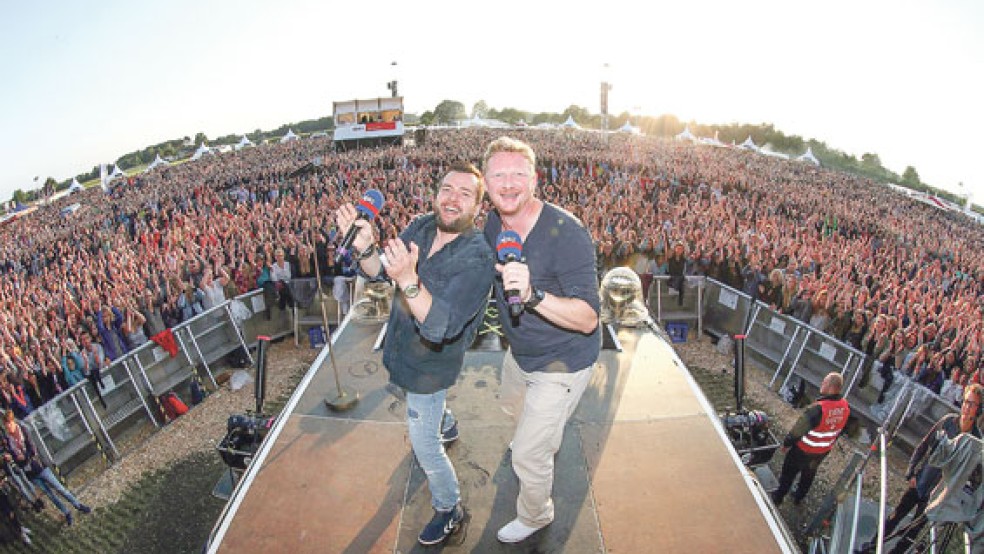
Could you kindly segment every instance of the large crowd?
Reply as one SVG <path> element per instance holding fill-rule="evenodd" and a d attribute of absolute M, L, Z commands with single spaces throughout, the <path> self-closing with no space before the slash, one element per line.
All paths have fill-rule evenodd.
<path fill-rule="evenodd" d="M 664 273 L 670 270 L 715 278 L 860 349 L 884 375 L 905 374 L 939 393 L 946 382 L 956 387 L 984 380 L 981 369 L 984 272 L 984 232 L 968 219 L 913 203 L 889 188 L 858 177 L 733 149 L 698 146 L 640 137 L 528 130 L 518 132 L 536 149 L 541 196 L 568 209 L 588 226 L 596 243 L 600 269 L 629 264 L 641 272 Z M 347 270 L 333 262 L 338 237 L 330 214 L 342 203 L 356 200 L 366 188 L 378 188 L 388 200 L 377 222 L 382 237 L 394 237 L 415 215 L 428 210 L 433 186 L 454 159 L 479 160 L 484 147 L 501 130 L 430 131 L 424 145 L 334 152 L 328 139 L 308 139 L 261 146 L 158 169 L 119 182 L 109 195 L 93 189 L 47 205 L 0 229 L 0 405 L 22 418 L 75 383 L 94 378 L 114 360 L 151 339 L 168 347 L 166 330 L 239 293 L 264 287 L 270 304 L 291 302 L 285 282 L 293 277 L 336 276 Z M 63 216 L 60 209 L 73 201 L 83 204 L 77 212 Z M 295 172 L 318 157 L 314 171 Z"/>

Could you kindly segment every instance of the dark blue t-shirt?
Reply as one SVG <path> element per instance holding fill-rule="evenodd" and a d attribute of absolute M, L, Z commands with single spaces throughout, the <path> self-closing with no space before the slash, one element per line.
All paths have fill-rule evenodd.
<path fill-rule="evenodd" d="M 600 308 L 594 246 L 590 234 L 575 216 L 546 201 L 536 223 L 523 243 L 523 256 L 529 269 L 532 286 L 556 296 L 577 298 L 585 301 L 598 313 Z M 508 309 L 499 309 L 500 318 L 515 359 L 524 371 L 573 372 L 586 368 L 598 360 L 601 343 L 600 327 L 587 335 L 579 332 L 560 328 L 533 311 L 525 311 L 517 318 L 511 318 Z M 494 247 L 502 226 L 498 213 L 493 211 L 488 216 L 484 234 L 490 245 Z M 507 306 L 501 279 L 495 279 L 494 290 L 498 307 Z"/>

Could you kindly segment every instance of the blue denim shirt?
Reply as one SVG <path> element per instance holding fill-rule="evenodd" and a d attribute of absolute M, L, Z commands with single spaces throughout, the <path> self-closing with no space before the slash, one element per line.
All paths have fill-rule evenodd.
<path fill-rule="evenodd" d="M 395 295 L 388 325 L 383 357 L 391 382 L 413 393 L 428 394 L 453 386 L 461 370 L 465 352 L 472 342 L 483 318 L 494 274 L 494 256 L 490 247 L 476 227 L 467 230 L 428 258 L 437 231 L 435 217 L 432 213 L 416 218 L 399 237 L 406 243 L 414 242 L 418 245 L 420 254 L 417 271 L 421 284 L 432 296 L 432 304 L 424 322 L 415 321 L 401 290 Z"/>

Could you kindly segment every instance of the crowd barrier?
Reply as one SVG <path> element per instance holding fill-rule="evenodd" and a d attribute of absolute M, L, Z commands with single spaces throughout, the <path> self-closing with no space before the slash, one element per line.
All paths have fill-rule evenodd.
<path fill-rule="evenodd" d="M 158 399 L 161 395 L 197 379 L 207 388 L 216 389 L 215 365 L 231 352 L 243 348 L 248 358 L 258 335 L 280 338 L 294 332 L 294 318 L 309 317 L 307 310 L 296 312 L 265 306 L 262 290 L 255 290 L 215 307 L 171 329 L 179 349 L 174 357 L 151 341 L 115 361 L 103 371 L 99 387 L 88 381 L 74 385 L 31 414 L 25 421 L 45 461 L 64 474 L 99 455 L 109 465 L 126 455 L 121 449 L 119 439 L 148 424 L 153 432 L 164 422 Z M 659 276 L 646 280 L 648 305 L 660 323 L 687 321 L 696 323 L 696 331 L 718 336 L 744 334 L 747 357 L 771 373 L 770 387 L 784 394 L 800 385 L 813 395 L 825 375 L 833 370 L 845 376 L 846 394 L 854 415 L 872 431 L 894 416 L 900 418 L 898 437 L 908 446 L 913 448 L 938 418 L 957 409 L 951 402 L 900 377 L 879 404 L 880 383 L 876 377 L 863 387 L 861 377 L 867 362 L 863 353 L 809 325 L 772 310 L 741 292 L 709 278 L 688 277 L 682 306 L 675 291 L 667 287 L 668 276 Z M 313 303 L 309 310 L 319 311 L 320 303 Z"/>
<path fill-rule="evenodd" d="M 681 303 L 679 293 L 669 286 L 670 276 L 666 275 L 654 276 L 650 274 L 640 275 L 643 285 L 643 293 L 646 298 L 646 303 L 655 320 L 662 324 L 669 322 L 695 322 L 698 334 L 703 333 L 703 321 L 704 313 L 700 308 L 703 304 L 705 284 L 703 277 L 685 276 L 684 293 Z"/>
<path fill-rule="evenodd" d="M 107 464 L 113 464 L 127 454 L 121 450 L 121 439 L 133 435 L 141 429 L 158 430 L 164 422 L 159 397 L 169 391 L 183 392 L 192 379 L 198 380 L 205 390 L 218 388 L 216 377 L 217 364 L 232 352 L 242 349 L 252 363 L 251 350 L 261 335 L 277 338 L 289 335 L 293 328 L 291 311 L 265 306 L 261 290 L 256 290 L 218 305 L 171 329 L 178 350 L 173 356 L 151 340 L 116 360 L 101 372 L 99 384 L 86 380 L 71 387 L 30 414 L 25 421 L 43 459 L 61 474 L 66 474 L 93 458 L 100 457 Z"/>
<path fill-rule="evenodd" d="M 879 403 L 883 383 L 875 370 L 869 369 L 868 383 L 862 378 L 865 370 L 871 363 L 863 353 L 839 340 L 792 317 L 778 313 L 746 294 L 712 279 L 705 279 L 703 290 L 702 322 L 704 330 L 716 337 L 746 335 L 745 351 L 749 361 L 756 363 L 772 374 L 769 384 L 774 390 L 788 398 L 794 390 L 803 387 L 808 394 L 815 395 L 824 376 L 830 372 L 838 372 L 845 377 L 845 396 L 851 405 L 852 413 L 874 436 L 875 430 L 893 418 L 899 418 L 898 438 L 910 448 L 914 448 L 933 424 L 943 415 L 957 411 L 954 404 L 897 373 L 894 384 Z"/>

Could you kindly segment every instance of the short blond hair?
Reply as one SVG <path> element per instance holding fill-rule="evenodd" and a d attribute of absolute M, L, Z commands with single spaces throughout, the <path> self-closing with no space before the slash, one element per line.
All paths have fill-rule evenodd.
<path fill-rule="evenodd" d="M 535 171 L 536 165 L 536 157 L 532 148 L 524 142 L 507 136 L 503 136 L 496 139 L 489 144 L 483 157 L 483 172 L 488 172 L 488 161 L 494 154 L 502 152 L 513 152 L 522 154 L 529 163 L 532 170 Z"/>

